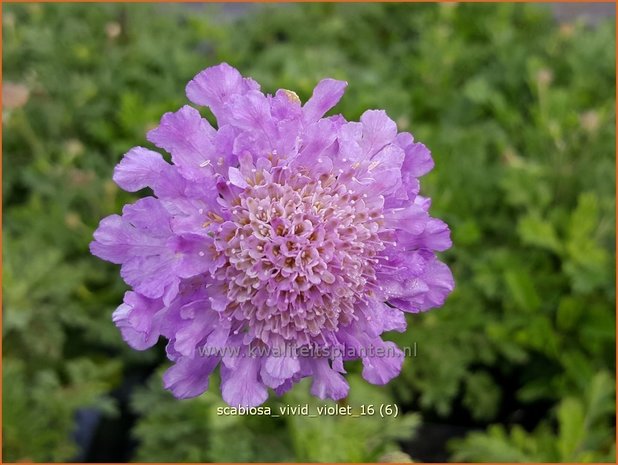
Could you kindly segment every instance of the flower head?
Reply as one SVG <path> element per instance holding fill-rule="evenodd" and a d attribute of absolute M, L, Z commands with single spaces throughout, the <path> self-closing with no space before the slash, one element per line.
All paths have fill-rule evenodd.
<path fill-rule="evenodd" d="M 269 387 L 281 395 L 304 377 L 312 377 L 312 393 L 321 398 L 342 399 L 348 392 L 343 361 L 362 358 L 364 379 L 382 385 L 400 373 L 404 353 L 391 342 L 382 341 L 382 332 L 407 328 L 403 312 L 418 312 L 442 305 L 454 286 L 451 272 L 434 254 L 451 246 L 447 224 L 428 215 L 430 200 L 419 195 L 419 178 L 434 167 L 429 151 L 408 133 L 400 133 L 384 111 L 367 110 L 357 122 L 348 122 L 341 116 L 323 117 L 342 97 L 346 83 L 328 78 L 320 82 L 304 106 L 294 92 L 279 89 L 274 96 L 262 94 L 258 84 L 225 63 L 202 71 L 187 85 L 187 97 L 197 105 L 208 106 L 218 121 L 216 130 L 190 105 L 163 116 L 160 125 L 148 133 L 148 140 L 171 154 L 171 165 L 158 153 L 138 146 L 129 151 L 115 169 L 114 182 L 131 193 L 149 187 L 153 194 L 102 220 L 91 245 L 93 255 L 121 265 L 121 277 L 132 287 L 112 317 L 128 344 L 141 351 L 153 346 L 161 335 L 169 340 L 166 353 L 174 364 L 164 375 L 164 385 L 179 398 L 196 396 L 206 391 L 210 374 L 220 365 L 223 399 L 231 405 L 255 406 L 267 400 Z"/>

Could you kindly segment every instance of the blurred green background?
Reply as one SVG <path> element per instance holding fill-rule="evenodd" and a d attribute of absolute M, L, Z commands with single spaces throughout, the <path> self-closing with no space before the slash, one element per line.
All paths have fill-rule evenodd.
<path fill-rule="evenodd" d="M 593 27 L 577 21 L 556 24 L 547 6 L 524 4 L 407 4 L 227 6 L 104 4 L 3 5 L 3 455 L 4 461 L 447 461 L 615 461 L 615 28 L 611 17 Z M 337 111 L 354 120 L 367 108 L 381 108 L 432 150 L 437 168 L 422 180 L 422 191 L 433 198 L 433 213 L 450 224 L 455 247 L 443 256 L 454 272 L 457 288 L 442 309 L 409 316 L 409 331 L 392 339 L 417 349 L 417 356 L 406 360 L 402 375 L 385 387 L 368 386 L 351 364 L 349 405 L 397 403 L 403 413 L 397 418 L 220 417 L 215 408 L 222 405 L 216 381 L 202 398 L 179 402 L 162 390 L 160 373 L 167 365 L 162 344 L 142 354 L 126 347 L 110 319 L 125 290 L 117 268 L 88 255 L 88 243 L 99 220 L 137 197 L 119 191 L 111 181 L 112 168 L 130 147 L 146 144 L 145 133 L 165 113 L 185 104 L 184 86 L 199 70 L 225 60 L 261 83 L 266 92 L 288 87 L 306 99 L 319 79 L 329 76 L 349 81 L 349 88 Z M 303 382 L 282 399 L 271 398 L 268 404 L 317 403 Z"/>

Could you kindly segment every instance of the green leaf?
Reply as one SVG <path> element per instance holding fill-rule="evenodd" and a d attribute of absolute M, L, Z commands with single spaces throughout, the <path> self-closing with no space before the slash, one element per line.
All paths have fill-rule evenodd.
<path fill-rule="evenodd" d="M 558 447 L 562 460 L 568 462 L 576 460 L 575 452 L 580 448 L 585 437 L 585 414 L 583 404 L 577 399 L 567 398 L 559 405 L 557 414 L 560 433 L 558 439 Z"/>
<path fill-rule="evenodd" d="M 518 224 L 518 233 L 523 243 L 540 247 L 545 248 L 553 252 L 559 252 L 562 248 L 553 225 L 549 221 L 542 219 L 538 214 L 530 213 L 521 218 Z"/>
<path fill-rule="evenodd" d="M 504 276 L 505 281 L 510 294 L 516 304 L 522 311 L 533 312 L 538 310 L 541 304 L 540 298 L 536 290 L 533 282 L 529 274 L 522 270 L 513 269 L 505 271 Z"/>

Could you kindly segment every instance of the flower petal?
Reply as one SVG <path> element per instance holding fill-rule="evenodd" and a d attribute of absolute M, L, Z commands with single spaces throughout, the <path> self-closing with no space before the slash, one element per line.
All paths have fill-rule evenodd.
<path fill-rule="evenodd" d="M 347 86 L 347 82 L 333 79 L 324 79 L 318 83 L 313 92 L 312 96 L 303 107 L 304 119 L 308 123 L 317 121 L 329 110 L 337 104 L 343 95 Z"/>
<path fill-rule="evenodd" d="M 409 267 L 401 267 L 398 274 L 383 280 L 383 287 L 388 295 L 388 302 L 394 306 L 406 312 L 418 312 L 443 305 L 446 298 L 454 289 L 454 280 L 449 267 L 432 256 L 422 265 L 422 273 Z"/>
<path fill-rule="evenodd" d="M 172 160 L 184 178 L 191 180 L 198 180 L 208 175 L 211 172 L 205 169 L 206 165 L 213 162 L 213 142 L 216 132 L 206 119 L 202 118 L 197 110 L 185 104 L 179 111 L 166 113 L 162 118 L 159 126 L 148 133 L 147 137 L 150 142 L 167 151 L 172 155 Z"/>
<path fill-rule="evenodd" d="M 200 395 L 208 389 L 210 375 L 220 361 L 220 357 L 200 357 L 196 358 L 180 357 L 163 375 L 163 381 L 165 389 L 170 390 L 175 397 L 183 399 L 195 397 Z"/>
<path fill-rule="evenodd" d="M 268 373 L 275 378 L 286 379 L 290 378 L 300 370 L 300 363 L 297 358 L 287 355 L 283 355 L 277 356 L 270 356 L 264 362 L 262 370 Z"/>
<path fill-rule="evenodd" d="M 129 151 L 115 168 L 113 178 L 117 185 L 126 191 L 133 192 L 140 190 L 146 187 L 151 187 L 157 196 L 162 197 L 179 197 L 183 195 L 185 183 L 181 176 L 178 175 L 175 168 L 171 165 L 167 163 L 159 153 L 140 147 L 135 147 Z"/>
<path fill-rule="evenodd" d="M 234 368 L 230 368 L 223 364 L 221 368 L 221 389 L 223 398 L 230 406 L 256 407 L 266 401 L 268 394 L 267 390 L 263 383 L 259 381 L 259 372 L 261 364 L 261 359 L 252 357 L 245 353 L 238 358 Z"/>
<path fill-rule="evenodd" d="M 181 313 L 184 313 L 183 321 L 178 325 L 174 341 L 174 349 L 181 355 L 193 358 L 196 354 L 196 349 L 200 343 L 211 333 L 212 333 L 219 322 L 219 314 L 211 310 L 208 300 L 199 300 L 190 302 L 181 308 Z"/>
<path fill-rule="evenodd" d="M 349 389 L 349 385 L 343 376 L 331 368 L 327 359 L 323 358 L 309 359 L 307 362 L 312 369 L 313 377 L 313 382 L 311 388 L 311 393 L 321 399 L 329 399 L 338 400 L 347 396 Z"/>
<path fill-rule="evenodd" d="M 441 220 L 434 218 L 429 218 L 425 223 L 422 232 L 407 234 L 403 233 L 398 235 L 398 241 L 400 241 L 402 246 L 410 248 L 424 248 L 439 251 L 443 251 L 448 249 L 452 246 L 452 242 L 450 238 L 450 230 L 447 224 Z"/>
<path fill-rule="evenodd" d="M 397 127 L 394 121 L 389 118 L 384 110 L 367 110 L 361 116 L 360 120 L 362 124 L 362 148 L 365 156 L 370 157 L 382 150 L 386 145 L 393 142 L 397 134 Z"/>
<path fill-rule="evenodd" d="M 229 170 L 228 178 L 231 184 L 243 189 L 247 188 L 249 186 L 239 169 L 234 167 L 230 167 Z"/>
<path fill-rule="evenodd" d="M 363 378 L 373 384 L 382 385 L 386 384 L 400 373 L 402 366 L 404 357 L 404 353 L 391 341 L 384 342 L 380 338 L 376 338 L 367 346 L 371 348 L 370 355 L 362 358 L 363 366 L 362 374 Z"/>
<path fill-rule="evenodd" d="M 224 117 L 224 107 L 231 97 L 235 95 L 242 95 L 251 90 L 259 90 L 260 86 L 253 80 L 249 78 L 243 78 L 239 71 L 226 63 L 221 64 L 207 68 L 199 73 L 190 81 L 186 87 L 186 93 L 189 100 L 197 105 L 208 106 L 219 121 L 220 126 Z"/>
<path fill-rule="evenodd" d="M 94 235 L 94 240 L 89 247 L 93 254 L 114 263 L 121 264 L 121 275 L 126 282 L 142 295 L 154 299 L 163 297 L 166 304 L 174 297 L 180 283 L 180 277 L 188 277 L 203 271 L 208 267 L 207 257 L 201 258 L 195 247 L 184 249 L 178 245 L 189 243 L 172 235 L 170 224 L 170 216 L 159 200 L 151 197 L 138 200 L 135 204 L 124 206 L 123 216 L 113 215 L 102 220 Z M 204 269 L 193 264 L 197 261 Z"/>
<path fill-rule="evenodd" d="M 112 318 L 116 326 L 120 329 L 123 339 L 133 348 L 137 350 L 144 350 L 153 346 L 158 340 L 160 333 L 158 329 L 158 320 L 157 315 L 164 307 L 161 299 L 150 299 L 128 290 L 125 294 L 123 303 L 114 312 Z"/>
<path fill-rule="evenodd" d="M 250 91 L 243 95 L 236 95 L 231 98 L 228 107 L 227 120 L 229 124 L 243 131 L 242 135 L 248 150 L 257 157 L 262 156 L 266 156 L 270 152 L 277 149 L 277 139 L 278 131 L 271 113 L 271 108 L 268 100 L 260 91 Z M 241 153 L 238 149 L 239 141 L 236 139 L 234 149 L 236 153 Z"/>

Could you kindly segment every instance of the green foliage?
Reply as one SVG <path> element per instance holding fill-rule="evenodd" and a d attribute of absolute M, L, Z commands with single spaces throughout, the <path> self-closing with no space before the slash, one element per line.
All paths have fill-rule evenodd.
<path fill-rule="evenodd" d="M 141 444 L 136 459 L 140 461 L 189 462 L 229 461 L 229 462 L 253 460 L 265 461 L 282 460 L 290 455 L 281 438 L 282 426 L 271 422 L 256 422 L 253 417 L 233 416 L 218 416 L 216 409 L 226 405 L 218 395 L 206 395 L 193 399 L 179 402 L 169 392 L 162 390 L 160 372 L 152 376 L 147 389 L 139 390 L 133 397 L 133 404 L 135 411 L 143 416 L 134 431 Z M 233 447 L 230 447 L 230 438 L 233 438 Z M 212 385 L 209 392 L 215 392 Z"/>
<path fill-rule="evenodd" d="M 386 454 L 397 450 L 396 440 L 404 440 L 411 437 L 419 422 L 419 417 L 415 414 L 407 414 L 394 417 L 390 416 L 383 418 L 378 414 L 380 406 L 392 405 L 392 400 L 384 390 L 368 384 L 357 375 L 351 375 L 348 379 L 350 386 L 350 394 L 346 401 L 354 415 L 369 414 L 375 408 L 375 413 L 359 418 L 348 416 L 328 416 L 324 418 L 309 418 L 302 416 L 290 416 L 286 418 L 286 424 L 293 446 L 294 456 L 297 461 L 308 462 L 376 462 Z M 308 382 L 304 381 L 304 386 L 294 390 L 282 400 L 291 404 L 309 404 L 314 412 L 317 405 L 333 405 L 332 402 L 325 403 L 308 395 Z"/>
<path fill-rule="evenodd" d="M 31 374 L 24 361 L 6 358 L 3 367 L 3 440 L 5 449 L 4 460 L 9 462 L 24 461 L 64 461 L 75 454 L 75 446 L 69 439 L 74 430 L 74 414 L 77 408 L 87 406 L 95 406 L 105 413 L 114 413 L 114 406 L 108 399 L 100 396 L 110 389 L 106 379 L 116 371 L 118 363 L 112 361 L 97 365 L 92 360 L 83 359 L 66 361 L 61 374 L 51 369 L 42 368 Z"/>
<path fill-rule="evenodd" d="M 154 375 L 147 389 L 140 390 L 133 398 L 135 410 L 143 416 L 134 432 L 142 442 L 137 459 L 141 461 L 200 462 L 216 461 L 235 462 L 257 461 L 262 462 L 285 461 L 318 462 L 330 461 L 353 462 L 375 462 L 386 454 L 398 450 L 396 440 L 409 438 L 420 420 L 414 413 L 381 419 L 378 412 L 360 419 L 349 416 L 317 416 L 317 407 L 338 405 L 330 401 L 324 402 L 309 395 L 309 385 L 306 379 L 290 393 L 279 399 L 270 399 L 265 405 L 275 417 L 229 414 L 218 412 L 225 404 L 216 393 L 219 386 L 211 386 L 209 392 L 214 394 L 180 402 L 162 388 L 159 373 Z M 351 394 L 346 401 L 354 415 L 360 415 L 362 407 L 385 405 L 392 402 L 387 393 L 360 380 L 358 375 L 351 375 Z M 286 415 L 279 410 L 287 406 L 307 406 L 310 415 Z M 230 448 L 230 437 L 234 437 L 234 445 Z"/>
<path fill-rule="evenodd" d="M 610 20 L 592 29 L 580 23 L 558 27 L 541 6 L 516 4 L 319 4 L 254 6 L 235 23 L 210 6 L 110 4 L 30 4 L 3 6 L 3 79 L 27 86 L 31 98 L 22 108 L 3 108 L 4 287 L 4 457 L 8 460 L 71 460 L 75 450 L 70 438 L 75 410 L 88 405 L 112 412 L 106 394 L 132 367 L 164 362 L 160 351 L 137 352 L 128 349 L 109 320 L 125 289 L 116 268 L 89 256 L 88 243 L 99 220 L 135 198 L 118 190 L 111 181 L 112 166 L 133 145 L 147 145 L 144 134 L 165 113 L 186 103 L 183 86 L 199 70 L 224 60 L 261 82 L 264 90 L 295 89 L 304 101 L 320 78 L 327 76 L 348 80 L 350 88 L 337 110 L 354 120 L 367 108 L 385 108 L 402 130 L 409 130 L 432 150 L 437 168 L 422 180 L 423 194 L 433 197 L 432 212 L 452 225 L 454 248 L 443 256 L 453 269 L 457 288 L 442 309 L 409 317 L 409 332 L 391 337 L 402 346 L 417 346 L 417 356 L 406 359 L 401 376 L 382 389 L 360 382 L 356 364 L 349 367 L 352 386 L 349 404 L 394 403 L 446 423 L 468 421 L 489 429 L 452 444 L 453 459 L 487 461 L 601 461 L 614 459 L 613 380 L 615 372 L 615 28 Z M 221 401 L 214 382 L 208 395 L 180 403 L 162 390 L 159 372 L 133 398 L 133 409 L 141 416 L 133 431 L 139 442 L 137 461 L 365 461 L 398 456 L 398 442 L 411 438 L 419 417 L 412 415 L 388 421 L 375 418 L 227 417 L 215 414 Z M 314 403 L 304 382 L 280 400 L 270 398 L 269 405 Z M 527 430 L 516 412 L 525 412 Z M 453 416 L 464 411 L 471 421 Z"/>
<path fill-rule="evenodd" d="M 159 35 L 159 44 L 144 34 L 149 25 L 137 15 L 134 45 L 127 47 L 106 37 L 107 22 L 126 21 L 124 9 L 109 5 L 86 8 L 69 5 L 57 8 L 37 4 L 9 7 L 3 17 L 5 79 L 30 87 L 30 100 L 25 107 L 4 110 L 3 180 L 4 209 L 3 294 L 5 380 L 4 455 L 8 460 L 65 461 L 75 456 L 71 438 L 77 408 L 93 406 L 111 413 L 107 392 L 120 382 L 123 362 L 128 367 L 154 359 L 154 354 L 137 354 L 126 346 L 111 323 L 110 312 L 121 298 L 124 289 L 113 266 L 106 266 L 87 253 L 92 233 L 100 218 L 119 209 L 127 198 L 111 183 L 111 166 L 124 150 L 143 138 L 147 126 L 153 124 L 163 112 L 184 101 L 176 83 L 187 78 L 202 64 L 198 58 L 184 68 L 184 74 L 174 78 L 164 68 L 183 74 L 182 60 L 175 61 L 174 56 L 187 57 L 181 44 L 181 53 L 173 53 L 174 45 Z M 169 51 L 164 57 L 153 52 L 152 45 Z M 171 31 L 173 24 L 163 17 L 161 22 Z M 135 65 L 122 71 L 123 63 L 132 62 Z"/>
<path fill-rule="evenodd" d="M 3 338 L 4 342 L 3 395 L 3 429 L 5 453 L 4 458 L 9 461 L 65 461 L 74 455 L 76 449 L 69 439 L 74 430 L 74 416 L 76 409 L 90 406 L 95 407 L 108 414 L 114 414 L 113 404 L 106 394 L 120 375 L 120 360 L 104 357 L 95 350 L 87 350 L 88 356 L 79 353 L 83 341 L 70 333 L 79 326 L 79 306 L 75 301 L 80 290 L 80 275 L 84 270 L 81 263 L 74 263 L 73 268 L 63 261 L 62 253 L 48 244 L 22 239 L 11 239 L 5 235 L 3 265 L 4 301 Z"/>
<path fill-rule="evenodd" d="M 581 397 L 567 397 L 560 401 L 556 409 L 557 432 L 547 421 L 540 424 L 533 433 L 528 433 L 517 424 L 508 431 L 501 425 L 491 425 L 486 433 L 473 433 L 463 440 L 452 441 L 452 446 L 455 451 L 453 459 L 457 461 L 526 462 L 606 462 L 615 463 L 615 443 L 613 443 L 613 432 L 608 425 L 612 422 L 615 409 L 615 389 L 613 377 L 606 372 L 599 372 L 593 379 Z"/>

